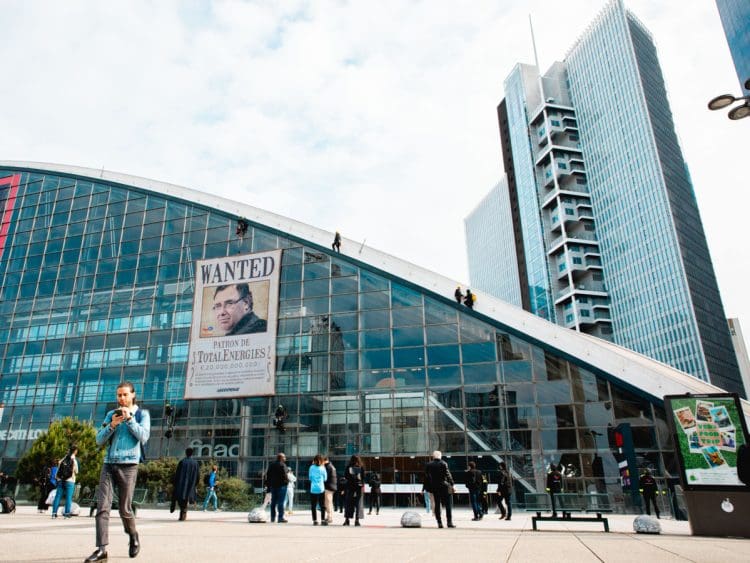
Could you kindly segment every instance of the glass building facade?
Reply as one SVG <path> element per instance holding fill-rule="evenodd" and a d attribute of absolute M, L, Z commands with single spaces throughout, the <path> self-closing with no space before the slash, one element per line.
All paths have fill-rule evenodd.
<path fill-rule="evenodd" d="M 529 335 L 492 314 L 457 306 L 451 297 L 414 284 L 398 273 L 385 271 L 286 231 L 269 214 L 212 196 L 215 205 L 204 204 L 189 190 L 123 175 L 62 166 L 1 163 L 2 225 L 0 232 L 0 400 L 5 404 L 0 426 L 0 464 L 8 472 L 50 422 L 68 416 L 99 423 L 114 404 L 114 389 L 122 379 L 134 382 L 141 405 L 152 412 L 152 431 L 148 456 L 177 455 L 191 445 L 199 459 L 215 459 L 235 474 L 260 487 L 260 477 L 275 453 L 283 450 L 301 476 L 315 453 L 326 452 L 341 469 L 351 454 L 363 455 L 367 469 L 381 472 L 385 485 L 420 483 L 426 456 L 434 449 L 442 450 L 459 481 L 470 458 L 493 479 L 500 459 L 506 459 L 516 478 L 516 499 L 523 503 L 523 492 L 544 490 L 547 467 L 552 462 L 567 466 L 566 489 L 609 491 L 622 511 L 628 508 L 609 436 L 613 426 L 630 423 L 639 464 L 652 468 L 661 479 L 677 473 L 660 397 L 622 378 L 624 362 L 631 362 L 612 345 L 599 353 L 614 358 L 611 371 L 586 362 L 598 344 L 580 340 L 580 356 L 543 341 L 543 330 L 562 330 L 565 338 L 584 339 L 553 325 Z M 196 260 L 282 248 L 275 396 L 217 400 L 183 400 Z M 273 410 L 282 402 L 289 414 L 284 434 L 272 426 Z M 167 438 L 166 402 L 177 407 L 173 437 Z M 509 308 L 529 326 L 542 321 L 514 307 Z M 642 357 L 637 372 L 663 368 Z M 250 225 L 243 237 L 235 233 L 240 218 Z M 414 495 L 393 498 L 396 503 L 412 503 Z"/>
<path fill-rule="evenodd" d="M 493 188 L 477 206 L 464 220 L 466 243 L 471 249 L 467 254 L 471 287 L 491 294 L 509 303 L 521 307 L 522 303 L 515 241 L 513 237 L 513 230 L 505 227 L 513 222 L 508 193 L 507 180 L 503 179 L 498 185 Z"/>
<path fill-rule="evenodd" d="M 750 78 L 750 3 L 746 0 L 716 0 L 717 6 L 725 33 L 740 85 L 744 94 L 749 96 L 750 90 L 744 87 L 745 82 Z"/>
<path fill-rule="evenodd" d="M 500 123 L 506 172 L 515 184 L 520 213 L 512 228 L 522 232 L 529 287 L 536 286 L 545 274 L 552 289 L 555 316 L 541 315 L 562 325 L 605 338 L 730 391 L 745 395 L 724 316 L 723 308 L 693 188 L 677 137 L 653 40 L 649 32 L 619 0 L 611 0 L 569 51 L 564 61 L 555 63 L 543 77 L 535 66 L 517 65 L 505 81 L 506 96 L 500 107 Z"/>

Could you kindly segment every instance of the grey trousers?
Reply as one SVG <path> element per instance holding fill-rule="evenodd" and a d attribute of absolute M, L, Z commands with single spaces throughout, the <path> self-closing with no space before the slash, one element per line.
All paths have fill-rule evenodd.
<path fill-rule="evenodd" d="M 109 521 L 114 489 L 116 487 L 119 494 L 119 512 L 125 532 L 130 535 L 136 534 L 135 518 L 132 512 L 132 500 L 137 476 L 138 464 L 111 464 L 105 463 L 101 470 L 97 501 L 96 528 L 96 547 L 104 547 L 108 545 Z"/>

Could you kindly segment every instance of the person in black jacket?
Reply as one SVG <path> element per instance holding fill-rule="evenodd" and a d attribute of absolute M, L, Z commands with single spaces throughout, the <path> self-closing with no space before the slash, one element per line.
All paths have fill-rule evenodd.
<path fill-rule="evenodd" d="M 640 488 L 644 501 L 647 516 L 651 514 L 650 509 L 650 504 L 653 503 L 654 508 L 657 519 L 660 519 L 660 512 L 656 500 L 656 495 L 658 491 L 657 484 L 649 469 L 645 469 L 644 473 L 640 477 Z"/>
<path fill-rule="evenodd" d="M 347 480 L 343 475 L 338 477 L 337 482 L 337 488 L 334 497 L 334 510 L 338 510 L 339 513 L 343 513 L 345 506 L 345 501 L 347 485 Z"/>
<path fill-rule="evenodd" d="M 188 503 L 195 503 L 196 497 L 196 487 L 200 471 L 197 461 L 192 458 L 194 451 L 192 448 L 187 448 L 185 452 L 185 457 L 178 463 L 173 480 L 174 487 L 171 508 L 172 513 L 177 503 L 180 509 L 179 521 L 186 520 Z"/>
<path fill-rule="evenodd" d="M 345 476 L 347 485 L 346 494 L 345 517 L 344 525 L 349 527 L 351 518 L 355 517 L 355 526 L 360 526 L 361 513 L 363 510 L 362 505 L 362 493 L 364 486 L 364 468 L 360 456 L 354 454 L 350 459 L 345 471 Z"/>
<path fill-rule="evenodd" d="M 337 490 L 338 481 L 336 468 L 327 456 L 323 456 L 325 470 L 327 475 L 324 487 L 325 487 L 324 496 L 326 514 L 326 518 L 329 524 L 333 522 L 333 515 L 334 509 L 333 500 Z"/>
<path fill-rule="evenodd" d="M 482 519 L 483 513 L 479 497 L 481 492 L 482 482 L 482 472 L 476 469 L 476 464 L 473 460 L 468 463 L 468 468 L 466 471 L 466 486 L 469 492 L 470 503 L 474 514 L 473 521 L 477 521 Z"/>
<path fill-rule="evenodd" d="M 550 496 L 552 508 L 552 516 L 557 518 L 556 507 L 556 502 L 555 495 L 562 492 L 562 475 L 557 465 L 553 463 L 550 467 L 550 471 L 547 476 L 547 490 Z"/>
<path fill-rule="evenodd" d="M 369 475 L 368 482 L 370 489 L 369 515 L 371 514 L 374 506 L 376 510 L 376 515 L 378 515 L 381 504 L 381 477 L 377 472 L 373 472 Z"/>
<path fill-rule="evenodd" d="M 266 474 L 266 482 L 271 494 L 271 522 L 275 522 L 278 510 L 278 523 L 286 523 L 287 521 L 284 517 L 284 507 L 288 483 L 287 468 L 285 464 L 286 458 L 284 453 L 278 453 L 275 461 L 270 464 Z"/>
<path fill-rule="evenodd" d="M 498 481 L 497 499 L 498 507 L 501 513 L 500 519 L 511 520 L 512 511 L 511 504 L 512 478 L 505 462 L 500 462 Z M 503 506 L 503 502 L 505 503 L 505 507 Z"/>
<path fill-rule="evenodd" d="M 434 512 L 439 529 L 443 527 L 441 513 L 441 505 L 445 504 L 445 508 L 448 528 L 455 528 L 452 519 L 452 495 L 454 491 L 454 482 L 446 462 L 442 460 L 442 453 L 437 450 L 433 452 L 433 460 L 426 465 L 425 478 L 424 484 L 427 491 L 433 493 L 434 499 Z"/>

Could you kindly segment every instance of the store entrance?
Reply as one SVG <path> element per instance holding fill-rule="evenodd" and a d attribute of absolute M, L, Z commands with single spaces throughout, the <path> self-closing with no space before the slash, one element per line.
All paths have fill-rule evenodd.
<path fill-rule="evenodd" d="M 426 463 L 431 459 L 426 456 L 361 456 L 368 478 L 371 472 L 376 472 L 380 475 L 382 484 L 382 507 L 423 507 L 422 486 Z M 369 506 L 369 498 L 366 498 L 366 506 Z"/>

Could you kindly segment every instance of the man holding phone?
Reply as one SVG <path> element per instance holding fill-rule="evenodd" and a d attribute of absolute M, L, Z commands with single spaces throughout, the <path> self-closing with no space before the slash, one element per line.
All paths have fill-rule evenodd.
<path fill-rule="evenodd" d="M 108 544 L 109 518 L 115 486 L 119 493 L 119 512 L 125 531 L 129 536 L 129 556 L 134 559 L 141 549 L 132 508 L 132 499 L 137 476 L 138 465 L 142 455 L 142 448 L 150 437 L 150 417 L 148 412 L 137 407 L 134 385 L 130 382 L 121 382 L 117 388 L 117 398 L 118 408 L 108 412 L 103 423 L 96 436 L 96 443 L 101 446 L 106 445 L 106 452 L 101 473 L 97 498 L 96 533 L 96 541 L 97 549 L 84 561 L 88 562 L 105 561 L 108 557 L 106 549 Z"/>

